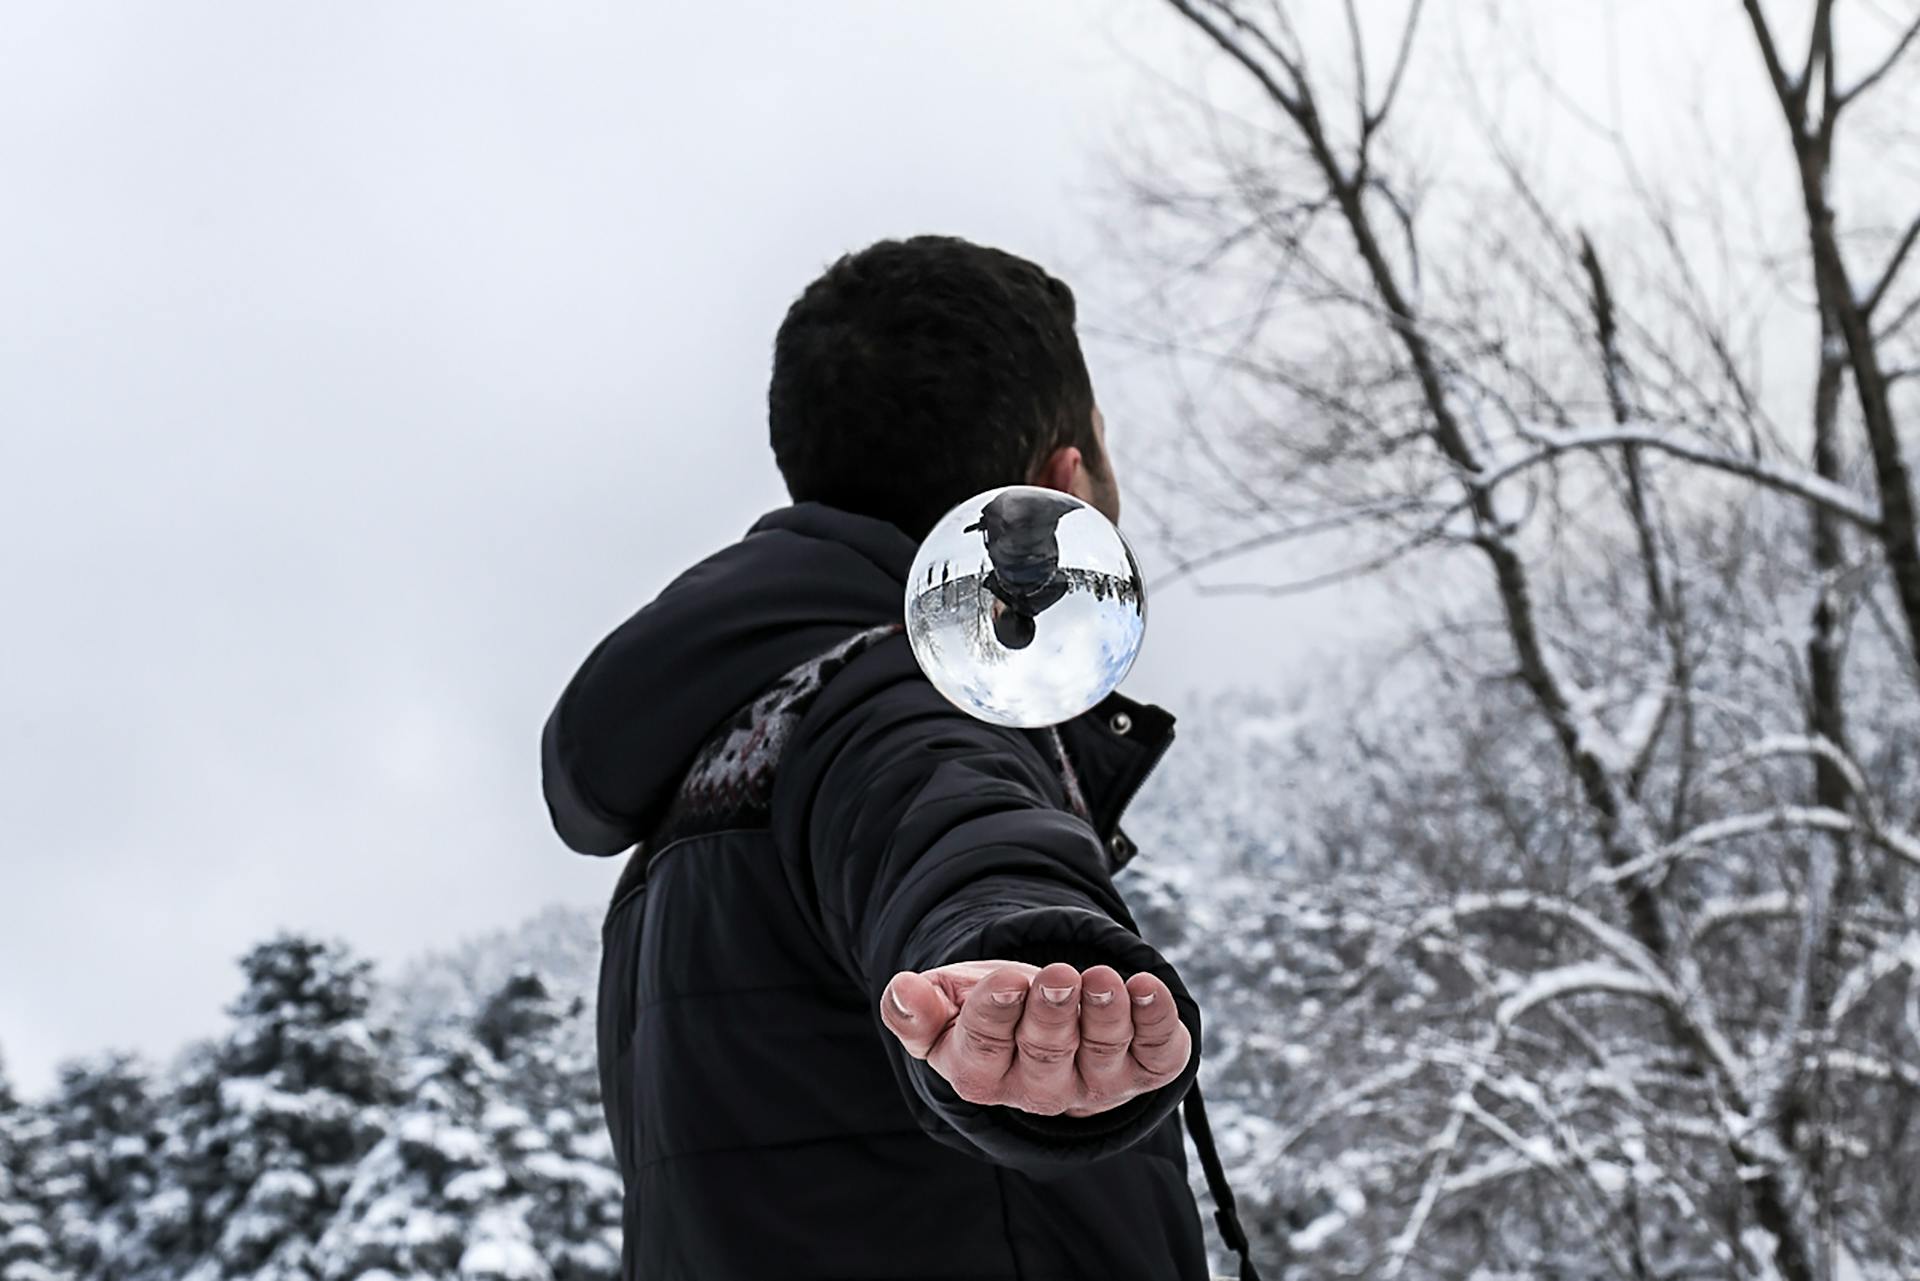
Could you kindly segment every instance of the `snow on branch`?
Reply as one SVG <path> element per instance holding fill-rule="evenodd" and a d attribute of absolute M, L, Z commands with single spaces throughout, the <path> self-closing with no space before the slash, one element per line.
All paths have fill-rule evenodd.
<path fill-rule="evenodd" d="M 1747 479 L 1759 485 L 1809 502 L 1876 535 L 1882 523 L 1879 508 L 1844 486 L 1813 473 L 1685 443 L 1666 431 L 1627 426 L 1579 431 L 1522 430 L 1536 451 L 1474 474 L 1473 481 L 1484 488 L 1570 452 L 1632 445 L 1650 449 L 1693 464 Z"/>
<path fill-rule="evenodd" d="M 1590 871 L 1580 887 L 1584 890 L 1644 877 L 1657 880 L 1675 865 L 1715 845 L 1745 836 L 1788 830 L 1810 830 L 1842 835 L 1854 835 L 1920 869 L 1920 837 L 1875 823 L 1864 824 L 1841 811 L 1819 806 L 1780 806 L 1767 810 L 1729 816 L 1699 825 L 1672 842 L 1626 862 Z"/>
<path fill-rule="evenodd" d="M 1311 1131 L 1325 1121 L 1342 1114 L 1354 1104 L 1398 1086 L 1432 1066 L 1429 1061 L 1412 1056 L 1328 1097 L 1281 1134 L 1276 1149 L 1276 1156 L 1283 1155 Z"/>
<path fill-rule="evenodd" d="M 1531 914 L 1560 922 L 1580 930 L 1619 966 L 1644 982 L 1646 994 L 1658 994 L 1674 1017 L 1687 1027 L 1697 1040 L 1703 1058 L 1729 1087 L 1744 1080 L 1743 1062 L 1709 1015 L 1702 1012 L 1688 994 L 1701 986 L 1682 971 L 1677 982 L 1671 980 L 1660 960 L 1636 939 L 1568 899 L 1527 889 L 1465 895 L 1421 914 L 1413 924 L 1374 953 L 1350 982 L 1343 986 L 1343 999 L 1349 999 L 1366 985 L 1403 947 L 1427 935 L 1452 933 L 1475 917 L 1508 913 Z"/>
<path fill-rule="evenodd" d="M 1725 926 L 1747 920 L 1789 916 L 1800 910 L 1800 897 L 1783 890 L 1756 895 L 1712 899 L 1694 915 L 1690 936 L 1691 944 L 1697 944 L 1712 933 Z"/>
<path fill-rule="evenodd" d="M 1920 1065 L 1905 1061 L 1893 1061 L 1846 1050 L 1830 1050 L 1823 1053 L 1809 1053 L 1802 1058 L 1802 1070 L 1809 1073 L 1824 1071 L 1837 1072 L 1866 1080 L 1898 1083 L 1920 1094 Z"/>
<path fill-rule="evenodd" d="M 1920 931 L 1915 931 L 1877 950 L 1847 974 L 1837 989 L 1829 1009 L 1829 1025 L 1836 1025 L 1862 1001 L 1869 990 L 1881 980 L 1904 967 L 1920 975 Z"/>
<path fill-rule="evenodd" d="M 1345 996 L 1352 996 L 1404 947 L 1427 935 L 1453 933 L 1464 923 L 1480 916 L 1510 913 L 1542 916 L 1577 927 L 1623 966 L 1652 982 L 1663 982 L 1660 964 L 1638 941 L 1570 900 L 1530 890 L 1510 890 L 1464 895 L 1422 913 L 1408 928 L 1386 943 L 1372 955 L 1345 987 Z"/>
<path fill-rule="evenodd" d="M 1920 868 L 1920 839 L 1901 830 L 1876 825 L 1868 830 L 1867 835 L 1872 842 L 1916 868 Z"/>
<path fill-rule="evenodd" d="M 1854 795 L 1863 797 L 1869 792 L 1863 775 L 1850 755 L 1828 739 L 1815 735 L 1778 734 L 1767 736 L 1712 764 L 1703 772 L 1705 777 L 1711 778 L 1723 776 L 1762 760 L 1790 755 L 1805 755 L 1824 759 L 1837 769 Z"/>
<path fill-rule="evenodd" d="M 1531 977 L 1520 990 L 1502 1002 L 1495 1015 L 1496 1023 L 1503 1028 L 1509 1026 L 1531 1009 L 1542 1003 L 1585 992 L 1606 992 L 1647 997 L 1660 1002 L 1673 1002 L 1676 998 L 1666 983 L 1606 962 L 1580 962 L 1541 972 Z"/>
<path fill-rule="evenodd" d="M 1536 1161 L 1517 1157 L 1508 1151 L 1460 1170 L 1448 1176 L 1442 1186 L 1442 1194 L 1448 1196 L 1479 1190 L 1488 1185 L 1521 1175 L 1535 1173 L 1539 1167 Z"/>
<path fill-rule="evenodd" d="M 1615 736 L 1626 768 L 1635 773 L 1644 768 L 1672 701 L 1674 690 L 1670 684 L 1664 683 L 1644 691 L 1630 708 Z"/>

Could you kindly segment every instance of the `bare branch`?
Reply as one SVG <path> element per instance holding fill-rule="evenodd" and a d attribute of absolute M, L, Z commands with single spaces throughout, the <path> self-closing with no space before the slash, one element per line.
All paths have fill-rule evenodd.
<path fill-rule="evenodd" d="M 1301 109 L 1299 99 L 1283 87 L 1267 68 L 1217 24 L 1188 0 L 1168 0 L 1169 4 L 1205 33 L 1219 47 L 1251 74 L 1274 102 L 1291 117 L 1296 117 Z M 1284 69 L 1298 81 L 1295 63 L 1275 49 L 1270 39 L 1230 9 L 1225 9 L 1226 16 L 1238 28 L 1252 34 L 1272 51 Z"/>
<path fill-rule="evenodd" d="M 1880 277 L 1860 305 L 1863 314 L 1870 316 L 1883 299 L 1894 282 L 1906 256 L 1920 237 L 1920 215 L 1917 215 L 1908 226 Z"/>
<path fill-rule="evenodd" d="M 1786 70 L 1771 30 L 1758 0 L 1742 0 L 1753 27 L 1766 70 L 1785 111 L 1790 128 L 1798 135 L 1804 126 L 1804 99 L 1806 84 L 1804 80 L 1795 80 Z"/>
<path fill-rule="evenodd" d="M 1920 34 L 1920 17 L 1916 17 L 1908 26 L 1884 59 L 1852 86 L 1838 94 L 1835 105 L 1845 106 L 1870 89 L 1892 70 Z"/>
<path fill-rule="evenodd" d="M 1430 499 L 1416 496 L 1355 505 L 1325 517 L 1296 523 L 1281 529 L 1261 532 L 1215 549 L 1182 559 L 1158 578 L 1161 584 L 1174 582 L 1199 570 L 1255 551 L 1381 519 L 1386 516 L 1441 506 Z M 1460 510 L 1460 504 L 1443 505 L 1442 515 Z"/>
<path fill-rule="evenodd" d="M 1817 70 L 1822 84 L 1822 103 L 1818 133 L 1823 141 L 1831 138 L 1837 120 L 1839 105 L 1834 77 L 1833 0 L 1816 0 L 1806 58 L 1800 80 L 1809 93 Z"/>
<path fill-rule="evenodd" d="M 1881 329 L 1874 336 L 1876 340 L 1893 337 L 1917 316 L 1920 316 L 1920 295 L 1917 295 Z"/>
<path fill-rule="evenodd" d="M 1363 141 L 1374 133 L 1386 119 L 1396 98 L 1408 67 L 1415 34 L 1423 6 L 1424 0 L 1413 0 L 1401 36 L 1395 59 L 1382 100 L 1363 123 Z"/>
<path fill-rule="evenodd" d="M 1204 595 L 1258 595 L 1277 597 L 1305 594 L 1336 583 L 1370 576 L 1410 554 L 1445 537 L 1441 524 L 1433 524 L 1381 552 L 1355 563 L 1302 579 L 1273 584 L 1257 583 L 1197 584 L 1195 590 Z"/>
<path fill-rule="evenodd" d="M 1365 143 L 1371 131 L 1367 127 L 1369 116 L 1369 92 L 1364 44 L 1355 0 L 1342 0 L 1350 41 L 1355 80 L 1356 126 L 1361 142 L 1360 150 L 1363 158 L 1365 153 Z"/>

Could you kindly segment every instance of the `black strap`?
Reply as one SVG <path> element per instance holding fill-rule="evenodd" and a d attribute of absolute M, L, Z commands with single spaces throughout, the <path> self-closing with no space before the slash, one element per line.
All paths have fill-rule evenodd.
<path fill-rule="evenodd" d="M 1201 1161 L 1209 1191 L 1216 1205 L 1215 1217 L 1224 1243 L 1240 1257 L 1240 1281 L 1261 1281 L 1250 1257 L 1247 1238 L 1237 1216 L 1232 1192 L 1215 1148 L 1197 1078 L 1190 1087 L 1183 1104 L 1185 1119 Z"/>

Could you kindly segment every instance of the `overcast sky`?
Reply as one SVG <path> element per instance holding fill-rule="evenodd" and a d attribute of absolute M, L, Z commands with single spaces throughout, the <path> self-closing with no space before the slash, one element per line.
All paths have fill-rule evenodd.
<path fill-rule="evenodd" d="M 558 690 L 591 644 L 680 570 L 786 500 L 764 442 L 764 392 L 771 336 L 790 298 L 834 256 L 883 236 L 948 231 L 1032 255 L 1097 299 L 1109 268 L 1095 230 L 1109 144 L 1148 91 L 1133 60 L 1192 43 L 1155 5 L 1099 0 L 654 5 L 446 2 L 350 5 L 9 0 L 0 19 L 0 850 L 0 1052 L 17 1082 L 40 1089 L 59 1057 L 121 1044 L 159 1055 L 219 1025 L 243 948 L 282 925 L 342 936 L 383 962 L 521 918 L 546 901 L 601 903 L 620 866 L 569 855 L 550 833 L 538 793 L 537 732 Z M 1272 676 L 1317 639 L 1331 610 L 1295 610 L 1256 634 L 1273 605 L 1204 600 L 1181 587 L 1154 598 L 1147 647 L 1127 692 L 1179 708 L 1189 688 Z M 1089 349 L 1122 468 L 1152 399 L 1115 348 Z"/>
<path fill-rule="evenodd" d="M 0 1055 L 27 1089 L 44 1085 L 57 1058 L 117 1043 L 159 1054 L 219 1024 L 242 949 L 282 924 L 342 935 L 383 961 L 517 919 L 544 901 L 601 902 L 620 868 L 559 847 L 539 802 L 536 738 L 553 697 L 589 646 L 680 569 L 785 500 L 763 438 L 770 336 L 791 297 L 836 254 L 888 235 L 949 231 L 1033 255 L 1068 277 L 1094 255 L 1088 205 L 1105 136 L 1134 79 L 1117 52 L 1141 27 L 1099 3 L 700 5 L 122 3 L 10 0 L 0 21 L 0 585 Z"/>

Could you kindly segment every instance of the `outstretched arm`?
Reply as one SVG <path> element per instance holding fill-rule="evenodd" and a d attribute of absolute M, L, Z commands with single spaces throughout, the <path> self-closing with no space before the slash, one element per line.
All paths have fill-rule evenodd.
<path fill-rule="evenodd" d="M 804 847 L 788 850 L 797 891 L 812 900 L 825 941 L 868 996 L 907 1103 L 930 1135 L 972 1154 L 1032 1171 L 1104 1158 L 1146 1137 L 1176 1107 L 1198 1070 L 1200 1011 L 1170 964 L 1138 936 L 1107 871 L 1104 849 L 1088 824 L 1065 810 L 1058 780 L 1026 734 L 968 718 L 931 689 L 902 643 L 878 646 L 829 685 L 784 755 L 775 795 L 776 831 L 804 833 Z M 1069 988 L 1057 1005 L 1038 988 Z M 991 1000 L 995 991 L 1017 993 L 1004 1007 Z M 914 1015 L 908 1020 L 890 1001 L 895 994 Z"/>

